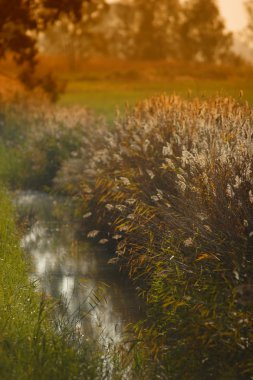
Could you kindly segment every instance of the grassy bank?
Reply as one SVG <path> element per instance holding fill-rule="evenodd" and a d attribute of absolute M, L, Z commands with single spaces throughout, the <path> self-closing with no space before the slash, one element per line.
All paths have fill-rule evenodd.
<path fill-rule="evenodd" d="M 34 285 L 28 279 L 28 269 L 19 246 L 19 238 L 16 231 L 11 204 L 5 193 L 1 189 L 0 196 L 0 206 L 1 210 L 0 217 L 0 291 L 0 379 L 35 379 L 91 379 L 100 378 L 99 370 L 101 363 L 95 348 L 86 342 L 81 342 L 76 335 L 77 340 L 73 341 L 73 332 L 70 327 L 62 326 L 61 330 L 56 331 L 53 316 L 53 309 L 55 305 L 37 292 Z"/>
<path fill-rule="evenodd" d="M 253 375 L 253 316 L 252 311 L 253 283 L 252 250 L 253 208 L 252 153 L 253 118 L 252 109 L 242 98 L 238 100 L 224 97 L 218 97 L 187 100 L 177 97 L 159 96 L 139 104 L 116 122 L 113 131 L 88 111 L 79 109 L 36 108 L 29 112 L 22 125 L 19 116 L 14 119 L 19 121 L 14 125 L 9 111 L 2 134 L 5 148 L 17 149 L 24 159 L 25 168 L 21 183 L 26 186 L 46 186 L 78 197 L 81 206 L 79 213 L 90 227 L 88 237 L 94 237 L 102 244 L 110 244 L 116 254 L 112 262 L 125 269 L 137 284 L 148 305 L 148 318 L 135 327 L 140 341 L 139 348 L 140 354 L 135 357 L 137 369 L 141 367 L 146 378 L 197 379 L 251 379 Z M 25 132 L 22 144 L 9 135 L 10 125 Z M 22 115 L 22 107 L 18 106 L 17 115 Z M 22 128 L 29 124 L 28 131 Z"/>

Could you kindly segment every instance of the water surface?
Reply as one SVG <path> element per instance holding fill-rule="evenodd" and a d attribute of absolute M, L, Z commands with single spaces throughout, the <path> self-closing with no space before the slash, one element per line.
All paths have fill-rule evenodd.
<path fill-rule="evenodd" d="M 109 254 L 101 247 L 96 247 L 89 242 L 81 241 L 76 236 L 77 222 L 73 216 L 73 206 L 69 198 L 53 196 L 41 193 L 28 192 L 18 194 L 16 202 L 18 212 L 22 221 L 26 220 L 27 226 L 22 241 L 22 245 L 31 262 L 31 278 L 38 282 L 38 286 L 50 296 L 62 300 L 63 306 L 68 316 L 75 325 L 83 329 L 86 333 L 99 338 L 103 344 L 112 344 L 122 341 L 125 335 L 126 328 L 129 323 L 136 322 L 143 314 L 140 301 L 137 297 L 135 289 L 125 275 L 119 272 L 116 266 L 108 264 Z"/>

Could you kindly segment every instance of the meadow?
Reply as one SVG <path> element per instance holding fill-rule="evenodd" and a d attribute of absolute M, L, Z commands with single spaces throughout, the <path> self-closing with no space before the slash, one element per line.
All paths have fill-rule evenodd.
<path fill-rule="evenodd" d="M 226 96 L 232 96 L 238 99 L 240 98 L 240 93 L 243 89 L 244 98 L 248 100 L 250 104 L 253 104 L 253 89 L 250 82 L 243 80 L 207 80 L 183 78 L 178 80 L 149 82 L 142 81 L 123 81 L 107 80 L 102 81 L 95 80 L 91 81 L 77 78 L 69 80 L 64 94 L 60 96 L 59 104 L 65 106 L 76 104 L 88 107 L 93 110 L 99 115 L 103 115 L 110 124 L 113 124 L 117 111 L 124 112 L 125 108 L 133 106 L 137 102 L 158 94 L 163 93 L 169 95 L 177 94 L 187 99 L 191 99 L 195 97 L 199 97 L 205 99 L 218 94 Z"/>
<path fill-rule="evenodd" d="M 98 60 L 93 60 L 85 62 L 77 62 L 76 70 L 70 70 L 65 59 L 59 63 L 59 58 L 47 63 L 49 70 L 57 65 L 59 78 L 66 83 L 65 91 L 59 98 L 59 104 L 65 106 L 76 104 L 90 108 L 98 114 L 104 116 L 111 126 L 118 111 L 124 112 L 126 108 L 134 106 L 137 102 L 162 93 L 169 95 L 177 94 L 186 99 L 197 97 L 204 99 L 218 95 L 225 96 L 231 96 L 238 99 L 242 96 L 249 104 L 253 104 L 253 95 L 251 67 L 243 66 L 233 67 L 209 65 L 157 61 L 142 61 Z"/>
<path fill-rule="evenodd" d="M 236 99 L 244 98 L 251 106 L 253 102 L 252 70 L 250 65 L 239 63 L 235 65 L 222 65 L 169 61 L 132 61 L 109 58 L 78 59 L 73 65 L 66 56 L 54 55 L 56 56 L 40 56 L 35 75 L 42 76 L 52 72 L 63 91 L 59 96 L 57 104 L 64 107 L 77 105 L 89 108 L 98 115 L 104 117 L 111 127 L 119 112 L 123 113 L 126 109 L 133 106 L 138 102 L 162 93 L 169 95 L 177 94 L 186 99 L 192 99 L 196 97 L 203 99 L 219 95 L 224 96 L 231 96 Z M 23 95 L 24 87 L 20 89 L 20 83 L 13 79 L 18 73 L 17 68 L 8 57 L 0 66 L 1 73 L 7 74 L 8 80 L 5 85 L 4 77 L 0 76 L 1 92 L 9 92 L 15 97 L 15 93 Z M 34 97 L 39 95 L 36 87 Z M 29 92 L 25 96 L 30 97 Z M 4 93 L 3 98 L 7 97 Z"/>

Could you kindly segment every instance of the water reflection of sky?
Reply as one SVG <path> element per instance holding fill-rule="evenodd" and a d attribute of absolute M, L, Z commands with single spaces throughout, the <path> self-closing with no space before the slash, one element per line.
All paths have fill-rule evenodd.
<path fill-rule="evenodd" d="M 104 251 L 95 249 L 86 243 L 76 241 L 74 237 L 73 221 L 65 217 L 55 218 L 55 211 L 63 201 L 45 195 L 24 193 L 20 195 L 17 201 L 17 205 L 21 216 L 29 218 L 30 226 L 21 243 L 25 250 L 31 257 L 33 271 L 32 278 L 38 280 L 42 289 L 51 296 L 63 300 L 69 317 L 76 323 L 78 327 L 82 326 L 86 332 L 91 331 L 93 336 L 99 336 L 104 344 L 116 343 L 122 340 L 124 329 L 128 323 L 136 321 L 140 315 L 139 304 L 134 291 L 126 279 L 111 265 L 107 263 L 108 257 Z"/>

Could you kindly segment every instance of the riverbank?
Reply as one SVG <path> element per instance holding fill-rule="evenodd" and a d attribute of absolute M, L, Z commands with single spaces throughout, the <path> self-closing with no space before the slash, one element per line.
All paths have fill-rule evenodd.
<path fill-rule="evenodd" d="M 86 110 L 52 108 L 48 110 L 34 109 L 24 116 L 21 104 L 14 107 L 15 120 L 7 113 L 2 134 L 6 149 L 16 149 L 21 156 L 22 168 L 12 186 L 43 188 L 74 197 L 78 205 L 75 216 L 82 236 L 88 236 L 109 249 L 114 256 L 109 262 L 126 271 L 139 288 L 139 292 L 148 306 L 147 319 L 135 325 L 137 339 L 135 343 L 141 353 L 134 358 L 134 364 L 149 378 L 194 379 L 250 379 L 252 375 L 253 342 L 252 337 L 252 275 L 253 184 L 252 149 L 253 121 L 252 108 L 244 101 L 221 97 L 207 99 L 184 100 L 178 97 L 159 96 L 139 104 L 116 122 L 113 131 Z M 18 131 L 22 131 L 21 143 L 16 139 Z M 140 371 L 135 378 L 141 378 Z"/>
<path fill-rule="evenodd" d="M 11 203 L 5 192 L 1 189 L 0 197 L 0 278 L 0 379 L 22 380 L 57 379 L 90 379 L 101 378 L 102 361 L 94 345 L 84 341 L 75 333 L 76 342 L 72 340 L 74 332 L 67 324 L 57 331 L 53 315 L 53 311 L 56 306 L 55 301 L 50 300 L 36 290 L 36 284 L 30 282 L 28 278 L 28 266 L 24 259 L 23 253 L 20 248 L 20 237 L 17 233 Z"/>
<path fill-rule="evenodd" d="M 126 274 L 120 273 L 115 266 L 108 264 L 108 261 L 111 257 L 105 247 L 96 245 L 89 241 L 85 240 L 76 233 L 79 227 L 73 214 L 74 203 L 72 197 L 56 195 L 35 191 L 16 192 L 15 205 L 20 221 L 24 221 L 28 226 L 25 230 L 21 242 L 22 247 L 28 259 L 31 263 L 31 275 L 33 280 L 37 281 L 39 288 L 49 296 L 61 302 L 64 313 L 72 321 L 73 327 L 77 326 L 87 338 L 93 338 L 103 351 L 109 348 L 116 349 L 127 339 L 127 326 L 131 323 L 137 322 L 144 314 L 140 300 L 137 296 L 135 289 Z"/>
<path fill-rule="evenodd" d="M 75 204 L 80 205 L 80 181 L 71 176 L 64 179 L 64 188 L 60 189 L 54 182 L 58 171 L 70 157 L 78 162 L 81 150 L 88 144 L 95 145 L 98 140 L 95 130 L 103 136 L 104 122 L 99 118 L 95 118 L 91 112 L 74 106 L 71 111 L 60 107 L 55 107 L 45 104 L 40 105 L 36 102 L 25 102 L 19 99 L 15 102 L 4 103 L 0 104 L 0 179 L 10 191 L 22 190 L 44 190 L 48 192 L 68 194 L 75 198 Z M 129 289 L 122 289 L 121 306 L 117 306 L 127 317 L 124 323 L 119 316 L 119 309 L 112 317 L 111 299 L 119 293 L 117 279 L 113 289 L 113 282 L 110 278 L 111 287 L 109 299 L 105 299 L 104 293 L 100 304 L 98 297 L 102 287 L 108 287 L 106 278 L 101 277 L 117 271 L 107 262 L 110 257 L 104 252 L 103 262 L 108 268 L 107 272 L 100 268 L 101 276 L 95 282 L 102 281 L 99 292 L 95 291 L 93 280 L 91 292 L 87 299 L 87 278 L 78 278 L 83 284 L 80 292 L 81 304 L 75 303 L 77 300 L 71 292 L 71 279 L 67 284 L 65 277 L 69 277 L 69 273 L 62 279 L 63 294 L 54 291 L 50 303 L 46 295 L 47 305 L 43 321 L 49 325 L 48 338 L 49 347 L 45 347 L 45 353 L 40 354 L 47 361 L 46 354 L 53 357 L 48 359 L 49 363 L 47 374 L 53 369 L 53 360 L 57 353 L 51 356 L 50 344 L 56 342 L 55 350 L 59 353 L 59 369 L 54 370 L 58 379 L 73 378 L 96 378 L 120 379 L 128 373 L 127 378 L 143 378 L 139 371 L 139 358 L 136 364 L 134 350 L 128 353 L 129 344 L 119 341 L 119 336 L 124 333 L 124 341 L 128 339 L 125 333 L 125 326 L 137 318 L 132 320 L 127 306 L 133 301 L 133 288 L 131 288 L 131 302 L 124 302 L 123 297 L 127 301 Z M 58 321 L 54 317 L 58 305 L 57 296 L 68 297 L 67 314 L 71 314 L 70 321 L 58 335 Z M 75 335 L 75 328 L 81 325 L 77 319 L 73 320 L 73 310 L 76 317 L 81 319 L 88 331 L 91 324 L 90 308 L 96 314 L 92 322 L 100 331 L 89 344 L 86 339 L 90 340 L 90 334 L 85 334 L 85 342 L 79 341 L 79 334 Z M 80 260 L 83 264 L 83 272 L 79 266 L 74 277 L 79 277 L 89 267 L 94 269 L 94 255 L 88 259 L 86 264 L 84 255 Z M 81 211 L 76 206 L 72 211 L 75 224 L 81 225 L 83 218 Z M 23 279 L 29 285 L 27 264 L 23 260 L 23 252 L 17 248 L 20 256 L 17 266 L 22 262 L 26 272 Z M 35 246 L 35 254 L 41 253 L 36 244 L 51 244 L 46 238 L 44 243 L 40 239 L 40 235 L 36 236 L 37 224 L 35 230 L 36 239 Z M 67 249 L 69 255 L 77 253 L 77 242 L 73 239 Z M 31 373 L 33 370 L 33 358 L 30 352 L 24 352 L 26 362 L 24 366 L 31 361 Z M 39 294 L 33 294 L 36 287 L 30 285 L 29 291 L 35 299 L 34 303 L 40 304 Z M 42 333 L 41 341 L 35 342 L 31 349 L 36 350 L 36 344 L 45 346 L 46 342 Z M 48 378 L 42 371 L 38 376 L 37 372 L 34 379 L 47 378 L 54 379 L 53 375 Z M 73 257 L 69 258 L 66 262 L 58 264 L 63 266 L 71 261 L 70 265 L 73 271 Z M 62 237 L 63 241 L 72 232 L 67 227 L 66 234 Z M 50 250 L 56 249 L 57 243 L 53 240 Z M 25 210 L 27 203 L 24 198 L 21 202 Z M 123 277 L 118 274 L 119 283 L 123 283 Z M 3 215 L 8 226 L 9 221 L 4 212 Z M 17 247 L 21 244 L 17 237 L 15 243 Z M 38 316 L 35 311 L 32 315 L 36 320 Z M 132 310 L 134 315 L 138 315 L 138 310 Z M 99 313 L 103 323 L 96 318 Z M 66 219 L 66 215 L 62 213 L 62 221 Z M 17 257 L 13 256 L 13 268 Z M 40 207 L 41 200 L 39 198 L 37 207 Z M 59 242 L 61 252 L 63 242 Z M 50 213 L 55 207 L 52 203 Z M 58 343 L 58 339 L 62 344 L 62 349 Z M 31 217 L 29 209 L 27 218 Z M 87 317 L 85 322 L 83 311 Z M 75 310 L 68 307 L 75 306 Z M 14 364 L 13 371 L 17 370 Z M 107 312 L 102 309 L 107 307 Z M 72 361 L 72 355 L 76 356 Z M 54 233 L 56 239 L 57 232 Z M 96 261 L 101 262 L 101 258 Z M 96 272 L 92 274 L 97 276 Z"/>

